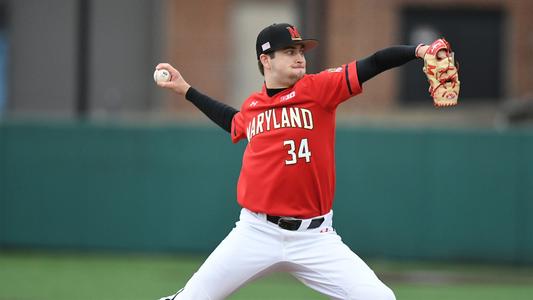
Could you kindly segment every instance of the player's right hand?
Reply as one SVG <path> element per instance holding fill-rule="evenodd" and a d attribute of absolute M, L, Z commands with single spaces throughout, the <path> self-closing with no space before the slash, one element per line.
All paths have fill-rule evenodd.
<path fill-rule="evenodd" d="M 167 63 L 160 63 L 156 66 L 155 70 L 164 69 L 168 70 L 171 76 L 170 81 L 157 81 L 157 85 L 161 87 L 171 89 L 181 95 L 185 95 L 190 87 L 190 86 L 184 79 L 178 70 L 171 65 Z"/>

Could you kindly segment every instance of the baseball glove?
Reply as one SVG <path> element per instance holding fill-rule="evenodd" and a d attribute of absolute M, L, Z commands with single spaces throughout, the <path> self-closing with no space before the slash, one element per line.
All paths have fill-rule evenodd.
<path fill-rule="evenodd" d="M 453 106 L 457 104 L 460 87 L 460 83 L 458 75 L 458 69 L 454 59 L 454 54 L 451 50 L 451 45 L 443 38 L 435 41 L 430 45 L 423 57 L 424 61 L 424 65 L 423 70 L 429 82 L 429 92 L 434 101 L 435 107 Z"/>

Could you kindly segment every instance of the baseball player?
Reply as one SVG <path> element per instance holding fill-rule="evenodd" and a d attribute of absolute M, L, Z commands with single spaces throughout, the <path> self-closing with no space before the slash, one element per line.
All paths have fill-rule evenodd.
<path fill-rule="evenodd" d="M 317 46 L 318 42 L 313 39 L 304 39 L 295 26 L 284 23 L 267 26 L 257 35 L 256 50 L 259 69 L 264 78 L 262 90 L 252 94 L 243 103 L 240 111 L 213 99 L 190 86 L 175 68 L 165 63 L 158 64 L 155 70 L 166 69 L 171 73 L 170 81 L 159 81 L 158 85 L 183 95 L 218 125 L 229 133 L 233 143 L 247 139 L 237 190 L 237 200 L 242 209 L 235 227 L 178 293 L 160 299 L 224 299 L 248 282 L 274 271 L 288 272 L 309 287 L 333 299 L 384 300 L 396 299 L 394 294 L 352 250 L 344 244 L 333 228 L 333 214 L 332 209 L 335 187 L 335 160 L 334 156 L 335 116 L 338 105 L 361 92 L 363 83 L 385 70 L 402 65 L 425 54 L 429 46 L 396 46 L 383 49 L 366 58 L 312 75 L 306 74 L 305 52 Z M 284 299 L 281 290 L 271 297 Z"/>

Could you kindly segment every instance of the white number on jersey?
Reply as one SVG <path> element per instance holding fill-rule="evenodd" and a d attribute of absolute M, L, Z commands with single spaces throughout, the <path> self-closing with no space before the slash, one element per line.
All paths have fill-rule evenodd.
<path fill-rule="evenodd" d="M 302 139 L 299 146 L 298 151 L 298 153 L 295 152 L 296 148 L 296 145 L 294 140 L 286 140 L 283 144 L 284 146 L 289 145 L 290 147 L 291 148 L 287 151 L 289 156 L 290 154 L 291 158 L 290 160 L 285 160 L 285 164 L 288 165 L 296 164 L 297 163 L 297 159 L 304 158 L 305 158 L 306 163 L 310 163 L 311 153 L 309 150 L 308 141 L 307 139 Z"/>

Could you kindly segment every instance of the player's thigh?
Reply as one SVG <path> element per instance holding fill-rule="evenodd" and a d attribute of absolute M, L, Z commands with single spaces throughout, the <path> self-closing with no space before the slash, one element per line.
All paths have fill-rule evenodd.
<path fill-rule="evenodd" d="M 279 242 L 267 232 L 255 227 L 241 223 L 229 234 L 211 254 L 187 283 L 183 290 L 175 299 L 223 299 L 247 282 L 256 277 L 262 275 L 269 270 L 269 267 L 276 263 L 281 255 L 279 247 L 275 244 Z"/>
<path fill-rule="evenodd" d="M 298 266 L 292 274 L 308 286 L 333 299 L 381 300 L 394 300 L 395 296 L 391 289 L 386 286 L 375 274 L 365 262 L 360 258 L 348 247 L 344 244 L 336 233 L 326 233 L 317 238 L 310 241 L 310 243 L 300 249 L 296 249 L 292 254 L 294 258 L 293 262 Z"/>

